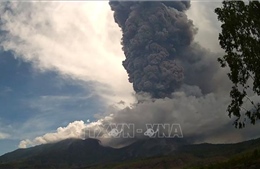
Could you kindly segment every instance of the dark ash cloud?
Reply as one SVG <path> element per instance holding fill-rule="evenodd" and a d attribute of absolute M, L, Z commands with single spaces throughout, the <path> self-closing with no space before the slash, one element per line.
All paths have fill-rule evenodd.
<path fill-rule="evenodd" d="M 155 2 L 143 1 L 125 2 L 127 1 L 110 1 L 109 3 L 114 13 L 114 17 L 115 21 L 122 30 L 122 44 L 124 53 L 126 58 L 123 62 L 123 65 L 127 72 L 129 77 L 129 82 L 133 83 L 134 90 L 138 93 L 141 92 L 147 92 L 154 98 L 160 98 L 171 97 L 171 94 L 184 83 L 191 85 L 199 85 L 202 89 L 203 92 L 209 92 L 210 88 L 203 88 L 208 85 L 206 84 L 194 81 L 193 74 L 203 74 L 202 79 L 213 77 L 209 74 L 214 72 L 214 66 L 213 68 L 209 65 L 201 65 L 202 60 L 205 59 L 205 55 L 210 55 L 210 52 L 206 52 L 197 44 L 193 43 L 194 36 L 197 31 L 191 20 L 188 19 L 185 12 L 190 6 L 190 1 L 159 1 Z"/>

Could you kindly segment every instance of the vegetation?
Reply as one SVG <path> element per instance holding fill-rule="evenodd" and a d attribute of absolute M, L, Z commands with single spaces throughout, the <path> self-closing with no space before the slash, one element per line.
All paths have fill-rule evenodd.
<path fill-rule="evenodd" d="M 256 169 L 260 168 L 260 139 L 252 140 L 235 144 L 206 144 L 184 145 L 173 151 L 167 155 L 161 155 L 150 157 L 141 156 L 143 157 L 129 158 L 124 160 L 120 159 L 114 161 L 110 160 L 105 162 L 107 160 L 99 161 L 97 160 L 104 158 L 103 153 L 104 154 L 102 147 L 95 147 L 94 144 L 89 144 L 94 142 L 87 142 L 86 144 L 91 146 L 83 145 L 75 149 L 75 151 L 82 155 L 82 159 L 78 156 L 72 160 L 66 159 L 66 154 L 74 151 L 75 146 L 82 142 L 70 140 L 63 141 L 55 144 L 44 145 L 22 151 L 15 151 L 14 154 L 9 154 L 7 159 L 1 161 L 1 156 L 0 159 L 0 169 L 79 169 L 130 169 L 134 168 L 145 169 L 245 169 L 243 168 L 252 169 Z M 117 156 L 119 152 L 115 151 L 110 151 L 110 156 Z M 92 147 L 97 151 L 92 151 L 88 147 Z M 87 157 L 83 153 L 83 152 L 89 152 Z M 99 149 L 103 151 L 99 153 L 95 154 Z M 125 152 L 118 155 L 122 156 L 126 153 L 124 150 Z M 31 156 L 27 156 L 26 154 L 31 154 Z M 65 153 L 65 157 L 61 155 Z M 68 159 L 72 159 L 71 155 Z M 89 159 L 92 155 L 93 159 Z M 93 164 L 93 160 L 97 162 Z M 25 157 L 27 158 L 20 158 Z"/>
<path fill-rule="evenodd" d="M 260 5 L 259 1 L 253 1 L 245 2 L 241 0 L 237 1 L 231 0 L 227 1 L 223 1 L 223 7 L 215 9 L 215 11 L 218 16 L 218 20 L 222 22 L 222 31 L 219 36 L 219 42 L 221 46 L 225 51 L 226 54 L 222 57 L 218 59 L 222 67 L 228 66 L 231 70 L 228 74 L 229 79 L 232 81 L 233 85 L 230 95 L 232 100 L 227 109 L 229 116 L 235 115 L 237 118 L 234 123 L 235 126 L 241 128 L 245 127 L 245 119 L 248 117 L 253 125 L 256 121 L 260 119 L 260 105 L 259 100 L 250 98 L 249 93 L 253 93 L 259 96 L 260 94 L 260 27 Z M 241 118 L 245 116 L 245 118 Z"/>

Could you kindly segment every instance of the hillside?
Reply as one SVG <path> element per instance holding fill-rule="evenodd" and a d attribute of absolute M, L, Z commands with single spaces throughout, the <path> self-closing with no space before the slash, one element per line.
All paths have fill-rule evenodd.
<path fill-rule="evenodd" d="M 68 139 L 56 143 L 41 145 L 25 149 L 19 149 L 10 153 L 8 153 L 0 157 L 0 169 L 9 169 L 24 168 L 28 169 L 32 168 L 43 169 L 52 168 L 59 169 L 73 168 L 77 169 L 94 168 L 170 168 L 201 169 L 201 167 L 206 169 L 227 166 L 235 166 L 235 164 L 242 166 L 248 165 L 247 168 L 251 169 L 251 164 L 255 164 L 252 166 L 258 166 L 260 145 L 260 139 L 252 140 L 234 144 L 194 144 L 192 145 L 180 140 L 170 139 L 153 139 L 141 140 L 125 147 L 116 149 L 109 147 L 105 147 L 100 144 L 98 140 L 92 139 L 81 140 L 75 139 Z M 243 162 L 247 164 L 239 164 Z"/>

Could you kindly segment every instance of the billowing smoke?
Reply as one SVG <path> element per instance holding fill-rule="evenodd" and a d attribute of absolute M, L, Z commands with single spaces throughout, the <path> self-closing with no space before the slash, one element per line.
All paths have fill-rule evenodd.
<path fill-rule="evenodd" d="M 185 82 L 190 81 L 189 72 L 199 71 L 189 68 L 191 64 L 195 64 L 200 61 L 203 55 L 201 47 L 192 47 L 192 43 L 196 30 L 191 20 L 189 20 L 184 12 L 190 7 L 190 1 L 160 1 L 156 2 L 138 1 L 131 2 L 121 1 L 110 1 L 109 3 L 114 13 L 114 19 L 121 29 L 123 34 L 122 39 L 123 50 L 126 58 L 123 62 L 123 65 L 127 72 L 129 77 L 129 82 L 133 83 L 134 90 L 137 92 L 145 92 L 150 93 L 153 98 L 160 98 L 171 97 L 171 94 Z M 205 69 L 202 64 L 200 69 Z"/>

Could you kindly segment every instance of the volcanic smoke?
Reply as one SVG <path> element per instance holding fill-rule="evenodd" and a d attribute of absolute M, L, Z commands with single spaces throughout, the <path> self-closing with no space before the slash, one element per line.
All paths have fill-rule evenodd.
<path fill-rule="evenodd" d="M 138 93 L 141 92 L 147 92 L 154 98 L 160 98 L 171 97 L 171 95 L 176 89 L 180 87 L 185 76 L 183 66 L 178 58 L 181 58 L 184 51 L 190 50 L 190 46 L 196 31 L 191 20 L 189 20 L 184 12 L 190 7 L 190 1 L 155 1 L 151 2 L 145 1 L 110 1 L 109 3 L 114 13 L 114 17 L 115 21 L 122 30 L 122 44 L 124 53 L 126 58 L 123 62 L 123 65 L 127 72 L 129 77 L 129 82 L 133 83 L 134 90 Z"/>

